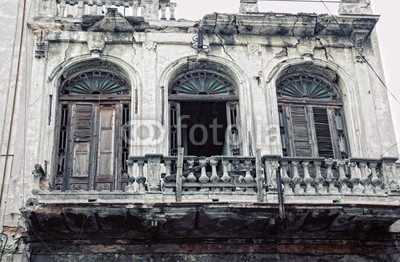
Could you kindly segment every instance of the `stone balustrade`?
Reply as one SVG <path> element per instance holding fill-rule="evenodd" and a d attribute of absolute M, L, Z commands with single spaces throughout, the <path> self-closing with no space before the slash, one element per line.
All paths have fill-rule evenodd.
<path fill-rule="evenodd" d="M 234 192 L 245 191 L 256 192 L 257 185 L 255 161 L 255 157 L 231 157 L 223 156 L 203 157 L 185 156 L 183 159 L 182 182 L 182 192 L 193 192 L 197 191 L 204 192 Z M 170 158 L 165 162 L 169 168 L 166 168 L 167 171 L 163 179 L 164 181 L 164 190 L 171 192 L 173 188 L 175 188 L 177 170 L 175 166 L 176 158 Z"/>
<path fill-rule="evenodd" d="M 318 201 L 315 197 L 328 197 L 331 204 L 333 196 L 348 196 L 369 201 L 367 197 L 383 198 L 381 197 L 399 196 L 400 190 L 400 167 L 394 158 L 371 159 L 353 158 L 341 160 L 320 158 L 267 156 L 259 157 L 231 156 L 219 156 L 205 157 L 183 156 L 179 165 L 177 156 L 165 156 L 157 154 L 150 154 L 143 156 L 131 156 L 128 160 L 128 184 L 123 191 L 115 190 L 107 194 L 125 194 L 135 197 L 140 195 L 140 199 L 144 199 L 148 196 L 157 196 L 162 201 L 181 201 L 182 197 L 191 196 L 185 200 L 207 201 L 209 195 L 220 196 L 227 201 L 234 196 L 236 202 L 242 195 L 246 201 L 275 201 L 280 190 L 286 199 L 308 201 Z M 259 163 L 259 169 L 255 163 Z"/>
<path fill-rule="evenodd" d="M 283 191 L 285 195 L 313 195 L 330 194 L 353 195 L 380 195 L 390 193 L 391 189 L 389 183 L 393 184 L 392 189 L 398 182 L 398 175 L 394 171 L 395 163 L 395 159 L 363 159 L 353 158 L 345 160 L 339 160 L 319 158 L 281 158 L 278 165 L 276 160 L 272 160 L 266 156 L 265 158 L 265 166 L 269 166 L 271 171 L 276 171 L 279 166 L 280 170 L 280 180 L 283 187 Z M 274 190 L 277 186 L 277 179 L 272 176 L 268 181 L 269 189 Z"/>
<path fill-rule="evenodd" d="M 112 0 L 38 0 L 35 17 L 43 17 L 74 18 L 80 18 L 85 15 L 90 15 L 97 16 L 106 14 L 108 8 L 117 8 L 117 11 L 124 16 L 141 16 L 152 19 L 171 20 L 175 20 L 176 3 L 171 3 L 170 0 L 118 0 L 120 1 Z"/>

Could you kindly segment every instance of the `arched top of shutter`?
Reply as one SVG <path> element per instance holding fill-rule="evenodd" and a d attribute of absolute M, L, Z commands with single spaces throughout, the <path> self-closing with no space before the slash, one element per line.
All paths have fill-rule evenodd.
<path fill-rule="evenodd" d="M 278 97 L 285 98 L 305 99 L 322 100 L 326 100 L 330 101 L 335 100 L 339 100 L 339 97 L 335 91 L 332 84 L 329 83 L 318 77 L 302 74 L 298 75 L 293 75 L 285 77 L 280 81 L 277 87 L 277 93 Z"/>
<path fill-rule="evenodd" d="M 100 71 L 91 71 L 89 72 L 83 72 L 79 74 L 72 78 L 66 80 L 62 83 L 61 94 L 80 95 L 98 95 L 107 94 L 118 95 L 129 94 L 130 89 L 128 84 L 121 78 L 113 73 Z"/>
<path fill-rule="evenodd" d="M 170 87 L 170 94 L 179 95 L 179 94 L 190 95 L 235 95 L 235 90 L 233 82 L 226 76 L 220 73 L 209 70 L 199 69 L 201 70 L 195 70 L 183 73 L 177 77 Z"/>

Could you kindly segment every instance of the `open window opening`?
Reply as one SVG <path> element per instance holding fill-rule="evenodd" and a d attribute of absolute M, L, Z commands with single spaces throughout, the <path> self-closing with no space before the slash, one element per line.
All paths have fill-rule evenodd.
<path fill-rule="evenodd" d="M 226 76 L 216 71 L 204 70 L 199 70 L 189 71 L 177 77 L 170 88 L 169 94 L 170 116 L 170 155 L 176 155 L 179 147 L 183 147 L 185 155 L 202 156 L 227 155 L 240 155 L 240 128 L 239 123 L 238 100 L 233 82 Z"/>

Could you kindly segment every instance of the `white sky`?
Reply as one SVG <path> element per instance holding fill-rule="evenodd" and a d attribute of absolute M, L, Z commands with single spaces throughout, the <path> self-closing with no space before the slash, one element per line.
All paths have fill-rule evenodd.
<path fill-rule="evenodd" d="M 400 102 L 400 72 L 397 64 L 400 60 L 400 50 L 398 47 L 398 42 L 394 40 L 398 31 L 396 30 L 397 24 L 396 18 L 399 16 L 398 10 L 392 1 L 384 0 L 371 0 L 374 14 L 382 15 L 378 24 L 377 29 L 382 57 L 386 75 L 381 77 L 386 80 L 386 84 L 388 88 L 397 98 Z M 174 0 L 177 4 L 176 15 L 178 19 L 183 18 L 193 20 L 200 20 L 204 14 L 216 12 L 237 13 L 239 9 L 239 4 L 240 0 Z M 259 8 L 261 12 L 277 12 L 296 13 L 300 12 L 317 13 L 328 13 L 323 4 L 318 2 L 314 3 L 297 3 L 279 2 L 259 1 Z M 396 102 L 389 94 L 391 105 L 392 113 L 394 120 L 394 125 L 397 135 L 397 141 L 400 142 L 400 109 L 400 103 Z M 329 3 L 327 5 L 333 14 L 337 14 L 338 4 Z M 384 87 L 382 85 L 382 91 L 385 91 Z M 399 142 L 398 146 L 400 152 L 400 143 Z"/>

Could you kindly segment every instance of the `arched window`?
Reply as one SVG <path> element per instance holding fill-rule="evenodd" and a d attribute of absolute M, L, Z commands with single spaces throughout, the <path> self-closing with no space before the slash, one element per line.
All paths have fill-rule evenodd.
<path fill-rule="evenodd" d="M 342 107 L 342 102 L 332 83 L 330 83 L 321 77 L 305 73 L 296 73 L 294 74 L 288 74 L 278 80 L 277 91 L 280 121 L 283 152 L 283 156 L 309 157 L 342 158 L 346 158 L 348 154 Z"/>
<path fill-rule="evenodd" d="M 56 190 L 109 190 L 120 189 L 125 186 L 127 168 L 126 163 L 129 153 L 128 141 L 129 137 L 129 129 L 128 122 L 130 118 L 130 89 L 128 84 L 118 75 L 105 70 L 85 71 L 76 73 L 61 82 L 59 100 L 59 108 L 57 126 L 58 130 L 57 143 L 57 158 L 55 162 L 55 175 L 54 185 Z"/>
<path fill-rule="evenodd" d="M 188 70 L 177 76 L 171 84 L 169 88 L 170 122 L 170 155 L 176 155 L 178 147 L 183 147 L 186 155 L 208 156 L 217 155 L 240 155 L 240 138 L 238 106 L 238 99 L 234 82 L 226 75 L 213 69 L 201 68 L 203 69 Z"/>

